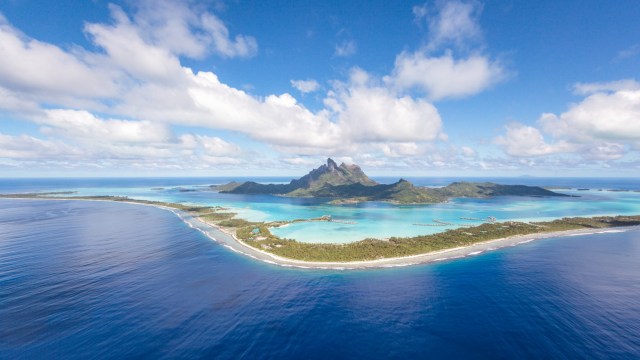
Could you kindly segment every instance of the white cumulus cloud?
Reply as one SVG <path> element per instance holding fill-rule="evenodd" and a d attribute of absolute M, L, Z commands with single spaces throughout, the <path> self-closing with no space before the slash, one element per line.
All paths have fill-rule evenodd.
<path fill-rule="evenodd" d="M 302 93 L 308 93 L 317 91 L 319 89 L 320 85 L 316 80 L 310 79 L 306 79 L 308 80 L 291 80 L 291 85 L 296 89 Z"/>
<path fill-rule="evenodd" d="M 429 48 L 435 48 L 443 45 L 452 44 L 461 48 L 466 48 L 470 42 L 476 42 L 482 38 L 482 32 L 478 22 L 482 9 L 482 5 L 476 1 L 447 1 L 441 0 L 436 2 L 432 6 L 425 4 L 413 7 L 413 12 L 416 22 L 426 21 L 429 29 Z"/>
<path fill-rule="evenodd" d="M 571 105 L 567 111 L 558 115 L 549 113 L 543 114 L 539 120 L 544 130 L 556 136 L 571 139 L 578 142 L 587 142 L 600 140 L 605 141 L 640 141 L 640 84 L 633 79 L 605 84 L 580 84 L 579 86 L 588 96 L 579 103 Z"/>
<path fill-rule="evenodd" d="M 81 149 L 68 145 L 59 141 L 52 141 L 40 139 L 27 135 L 12 136 L 0 133 L 0 158 L 16 159 L 21 160 L 27 159 L 32 160 L 45 160 L 71 158 L 82 158 L 83 152 Z"/>
<path fill-rule="evenodd" d="M 46 117 L 36 119 L 39 124 L 45 125 L 48 133 L 53 133 L 72 138 L 79 139 L 86 141 L 93 141 L 98 140 L 107 142 L 124 143 L 141 143 L 166 142 L 171 140 L 172 135 L 169 129 L 165 124 L 155 123 L 148 121 L 133 121 L 114 119 L 101 119 L 86 111 L 81 110 L 59 109 L 45 110 Z"/>
<path fill-rule="evenodd" d="M 476 1 L 455 1 L 436 1 L 434 5 L 427 3 L 413 7 L 414 21 L 419 24 L 425 23 L 428 27 L 428 41 L 423 47 L 415 51 L 404 51 L 396 57 L 395 66 L 391 74 L 384 79 L 387 84 L 399 91 L 418 90 L 424 92 L 430 100 L 435 101 L 448 98 L 460 98 L 477 94 L 509 78 L 509 72 L 501 62 L 483 54 L 482 33 L 479 20 L 483 5 Z"/>
<path fill-rule="evenodd" d="M 399 97 L 387 88 L 377 85 L 366 72 L 356 68 L 352 70 L 350 82 L 337 87 L 336 92 L 330 94 L 327 101 L 333 109 L 337 110 L 339 123 L 349 137 L 362 141 L 393 141 L 398 142 L 431 141 L 436 140 L 442 131 L 442 121 L 436 108 L 430 103 L 421 99 L 415 99 L 408 96 Z"/>
<path fill-rule="evenodd" d="M 80 97 L 110 97 L 116 94 L 117 87 L 113 79 L 81 57 L 63 50 L 56 46 L 27 37 L 11 26 L 0 13 L 0 84 L 3 88 L 18 92 L 39 94 L 46 98 L 54 98 L 48 94 L 52 93 Z"/>
<path fill-rule="evenodd" d="M 587 96 L 581 101 L 569 106 L 568 110 L 559 114 L 543 113 L 538 120 L 538 127 L 517 124 L 508 126 L 506 134 L 497 138 L 496 142 L 510 155 L 519 156 L 531 156 L 555 154 L 563 152 L 572 153 L 588 160 L 612 160 L 621 158 L 632 148 L 637 148 L 640 143 L 640 84 L 634 80 L 629 79 L 604 83 L 579 83 L 574 86 L 575 92 Z M 554 140 L 548 142 L 544 140 L 543 132 Z"/>
<path fill-rule="evenodd" d="M 462 97 L 476 94 L 505 79 L 506 73 L 503 66 L 498 61 L 492 61 L 485 56 L 473 55 L 467 58 L 455 60 L 450 53 L 436 57 L 429 56 L 422 52 L 409 53 L 403 52 L 397 57 L 393 74 L 385 79 L 388 83 L 401 89 L 408 89 L 417 88 L 427 93 L 430 99 L 435 100 L 451 97 Z"/>
<path fill-rule="evenodd" d="M 497 138 L 494 142 L 501 146 L 508 155 L 522 157 L 548 155 L 572 151 L 571 146 L 565 143 L 557 144 L 550 144 L 546 142 L 541 132 L 537 129 L 533 127 L 524 125 L 517 123 L 513 123 L 506 127 L 506 134 Z"/>
<path fill-rule="evenodd" d="M 579 95 L 588 95 L 599 92 L 612 92 L 626 90 L 632 91 L 635 90 L 640 90 L 640 84 L 636 81 L 632 79 L 625 79 L 623 80 L 614 81 L 610 82 L 590 83 L 579 83 L 575 84 L 573 88 L 575 93 Z"/>
<path fill-rule="evenodd" d="M 414 52 L 404 52 L 398 56 L 393 72 L 384 78 L 354 67 L 347 81 L 332 81 L 321 110 L 311 110 L 287 92 L 258 97 L 224 83 L 214 72 L 196 71 L 183 65 L 182 57 L 200 58 L 211 53 L 224 57 L 244 57 L 254 55 L 257 49 L 254 38 L 244 35 L 232 35 L 226 25 L 213 13 L 206 11 L 201 3 L 167 0 L 156 2 L 146 1 L 131 3 L 134 12 L 130 13 L 115 5 L 110 6 L 112 20 L 106 23 L 87 23 L 83 29 L 98 50 L 75 47 L 69 50 L 22 35 L 4 20 L 0 32 L 8 41 L 0 43 L 4 57 L 0 57 L 0 106 L 41 126 L 41 132 L 46 138 L 11 138 L 12 144 L 22 140 L 36 144 L 61 144 L 73 149 L 82 148 L 81 157 L 89 164 L 183 168 L 187 166 L 230 165 L 241 163 L 246 155 L 237 145 L 215 136 L 208 137 L 192 134 L 175 134 L 172 130 L 184 126 L 231 131 L 266 144 L 283 153 L 291 164 L 307 157 L 301 155 L 329 155 L 345 158 L 366 150 L 370 157 L 353 157 L 371 164 L 382 161 L 375 156 L 418 158 L 423 156 L 426 166 L 449 166 L 446 157 L 426 153 L 426 144 L 446 139 L 442 119 L 432 100 L 475 94 L 495 84 L 505 72 L 499 63 L 479 54 L 456 58 L 451 51 L 434 57 L 424 49 Z M 291 80 L 291 85 L 303 93 L 317 91 L 321 86 L 314 80 Z M 473 37 L 469 29 L 454 37 L 438 19 L 439 38 L 449 41 Z M 346 41 L 336 51 L 345 56 L 356 52 L 356 44 Z M 449 7 L 441 4 L 434 16 L 447 17 Z M 418 96 L 408 91 L 415 88 L 423 90 L 428 97 Z M 466 18 L 476 22 L 477 10 L 473 10 Z M 39 68 L 44 69 L 53 79 L 42 77 Z"/>
<path fill-rule="evenodd" d="M 190 0 L 186 1 L 174 0 L 141 0 L 133 3 L 137 10 L 134 16 L 134 22 L 147 42 L 152 43 L 173 53 L 197 58 L 212 52 L 226 58 L 241 57 L 252 57 L 257 53 L 258 47 L 255 37 L 239 34 L 232 37 L 227 26 L 218 16 L 207 10 L 201 2 Z"/>

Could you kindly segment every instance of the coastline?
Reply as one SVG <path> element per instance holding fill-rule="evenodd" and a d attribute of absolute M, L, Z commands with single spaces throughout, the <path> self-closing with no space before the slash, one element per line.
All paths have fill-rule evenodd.
<path fill-rule="evenodd" d="M 486 252 L 527 243 L 537 240 L 559 237 L 564 237 L 603 233 L 622 232 L 640 228 L 640 226 L 634 226 L 600 229 L 582 229 L 520 235 L 477 243 L 467 246 L 453 248 L 421 254 L 399 257 L 347 262 L 315 262 L 286 258 L 257 249 L 246 244 L 230 233 L 218 227 L 186 214 L 190 218 L 184 218 L 184 214 L 176 214 L 193 228 L 198 229 L 211 239 L 234 251 L 260 261 L 285 267 L 290 267 L 306 269 L 348 270 L 384 268 L 402 267 L 463 258 L 478 255 Z M 196 221 L 201 224 L 195 224 L 191 221 Z M 209 227 L 208 231 L 201 227 Z"/>
<path fill-rule="evenodd" d="M 343 262 L 317 262 L 300 260 L 282 257 L 250 246 L 225 229 L 205 221 L 199 217 L 193 215 L 186 211 L 167 206 L 131 201 L 121 201 L 94 199 L 77 199 L 45 197 L 37 198 L 23 198 L 6 198 L 16 200 L 94 201 L 99 201 L 150 206 L 172 212 L 190 227 L 199 231 L 210 239 L 235 252 L 259 261 L 284 267 L 307 269 L 348 270 L 400 267 L 452 260 L 478 255 L 485 252 L 526 243 L 537 240 L 552 238 L 604 233 L 623 232 L 640 228 L 640 225 L 597 229 L 580 229 L 538 233 L 523 235 L 518 235 L 475 243 L 471 245 L 400 257 L 395 257 L 370 260 Z"/>

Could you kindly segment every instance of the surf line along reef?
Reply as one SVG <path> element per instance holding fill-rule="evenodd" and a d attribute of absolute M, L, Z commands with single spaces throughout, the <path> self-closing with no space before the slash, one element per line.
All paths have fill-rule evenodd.
<path fill-rule="evenodd" d="M 603 231 L 609 228 L 635 226 L 640 225 L 640 215 L 628 216 L 574 217 L 541 222 L 500 222 L 490 219 L 480 225 L 463 227 L 433 234 L 410 237 L 393 237 L 384 240 L 369 239 L 343 244 L 305 243 L 290 239 L 283 239 L 272 234 L 270 229 L 298 222 L 321 221 L 337 221 L 329 216 L 287 221 L 253 222 L 238 218 L 229 209 L 218 206 L 203 206 L 135 199 L 118 196 L 74 196 L 74 192 L 56 193 L 6 194 L 0 197 L 5 198 L 110 201 L 150 205 L 171 210 L 192 226 L 196 227 L 215 240 L 237 251 L 258 259 L 283 265 L 310 267 L 370 267 L 419 263 L 455 257 L 466 254 L 518 243 L 535 238 L 557 236 L 585 232 Z M 378 184 L 369 178 L 355 165 L 336 164 L 330 158 L 327 163 L 289 184 L 234 183 L 210 187 L 215 191 L 249 194 L 254 193 L 287 196 L 327 197 L 326 193 L 341 196 L 331 196 L 333 204 L 362 201 L 386 201 L 403 204 L 410 203 L 431 203 L 445 201 L 450 197 L 534 196 L 569 196 L 538 187 L 461 182 L 437 189 L 417 187 L 404 179 L 390 185 Z"/>

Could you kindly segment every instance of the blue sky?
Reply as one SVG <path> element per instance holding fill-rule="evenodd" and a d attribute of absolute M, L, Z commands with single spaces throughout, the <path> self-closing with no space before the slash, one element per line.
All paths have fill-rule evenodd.
<path fill-rule="evenodd" d="M 386 175 L 445 176 L 636 176 L 640 167 L 640 2 L 634 1 L 430 1 L 426 2 L 354 1 L 197 1 L 179 0 L 101 1 L 46 1 L 10 0 L 0 3 L 0 170 L 3 176 L 138 176 L 299 175 L 328 157 L 362 166 L 369 174 Z"/>

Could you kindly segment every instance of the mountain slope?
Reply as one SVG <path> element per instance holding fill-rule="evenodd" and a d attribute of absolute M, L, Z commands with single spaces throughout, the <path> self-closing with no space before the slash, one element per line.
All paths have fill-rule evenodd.
<path fill-rule="evenodd" d="M 293 180 L 288 184 L 261 184 L 254 182 L 249 182 L 239 183 L 235 182 L 215 187 L 216 190 L 225 193 L 248 194 L 272 194 L 304 197 L 315 196 L 315 192 L 327 186 L 336 186 L 358 184 L 365 186 L 372 186 L 378 184 L 369 178 L 357 165 L 347 165 L 343 163 L 339 166 L 333 160 L 329 158 L 326 163 L 310 172 L 299 179 Z"/>
<path fill-rule="evenodd" d="M 369 178 L 357 165 L 347 165 L 343 163 L 339 166 L 333 160 L 329 158 L 327 164 L 323 165 L 318 168 L 313 170 L 298 180 L 292 180 L 290 184 L 297 189 L 315 189 L 320 188 L 326 185 L 346 185 L 359 183 L 363 185 L 376 185 L 377 183 Z"/>
<path fill-rule="evenodd" d="M 504 185 L 486 182 L 482 183 L 462 182 L 455 182 L 443 188 L 433 189 L 439 192 L 444 196 L 451 198 L 458 197 L 466 197 L 479 198 L 499 196 L 569 196 L 564 194 L 560 194 L 540 187 L 520 185 Z"/>
<path fill-rule="evenodd" d="M 344 203 L 362 201 L 387 201 L 402 204 L 431 203 L 443 202 L 450 198 L 461 197 L 481 198 L 497 196 L 567 196 L 540 187 L 520 185 L 504 185 L 489 183 L 456 182 L 442 188 L 430 188 L 418 187 L 403 179 L 393 184 L 379 184 L 372 180 L 356 165 L 336 164 L 332 159 L 328 159 L 327 163 L 313 170 L 299 179 L 293 180 L 288 184 L 262 184 L 250 181 L 242 183 L 235 182 L 214 187 L 218 191 L 223 193 L 244 194 L 267 194 L 297 197 L 312 197 L 331 198 L 333 203 Z"/>

